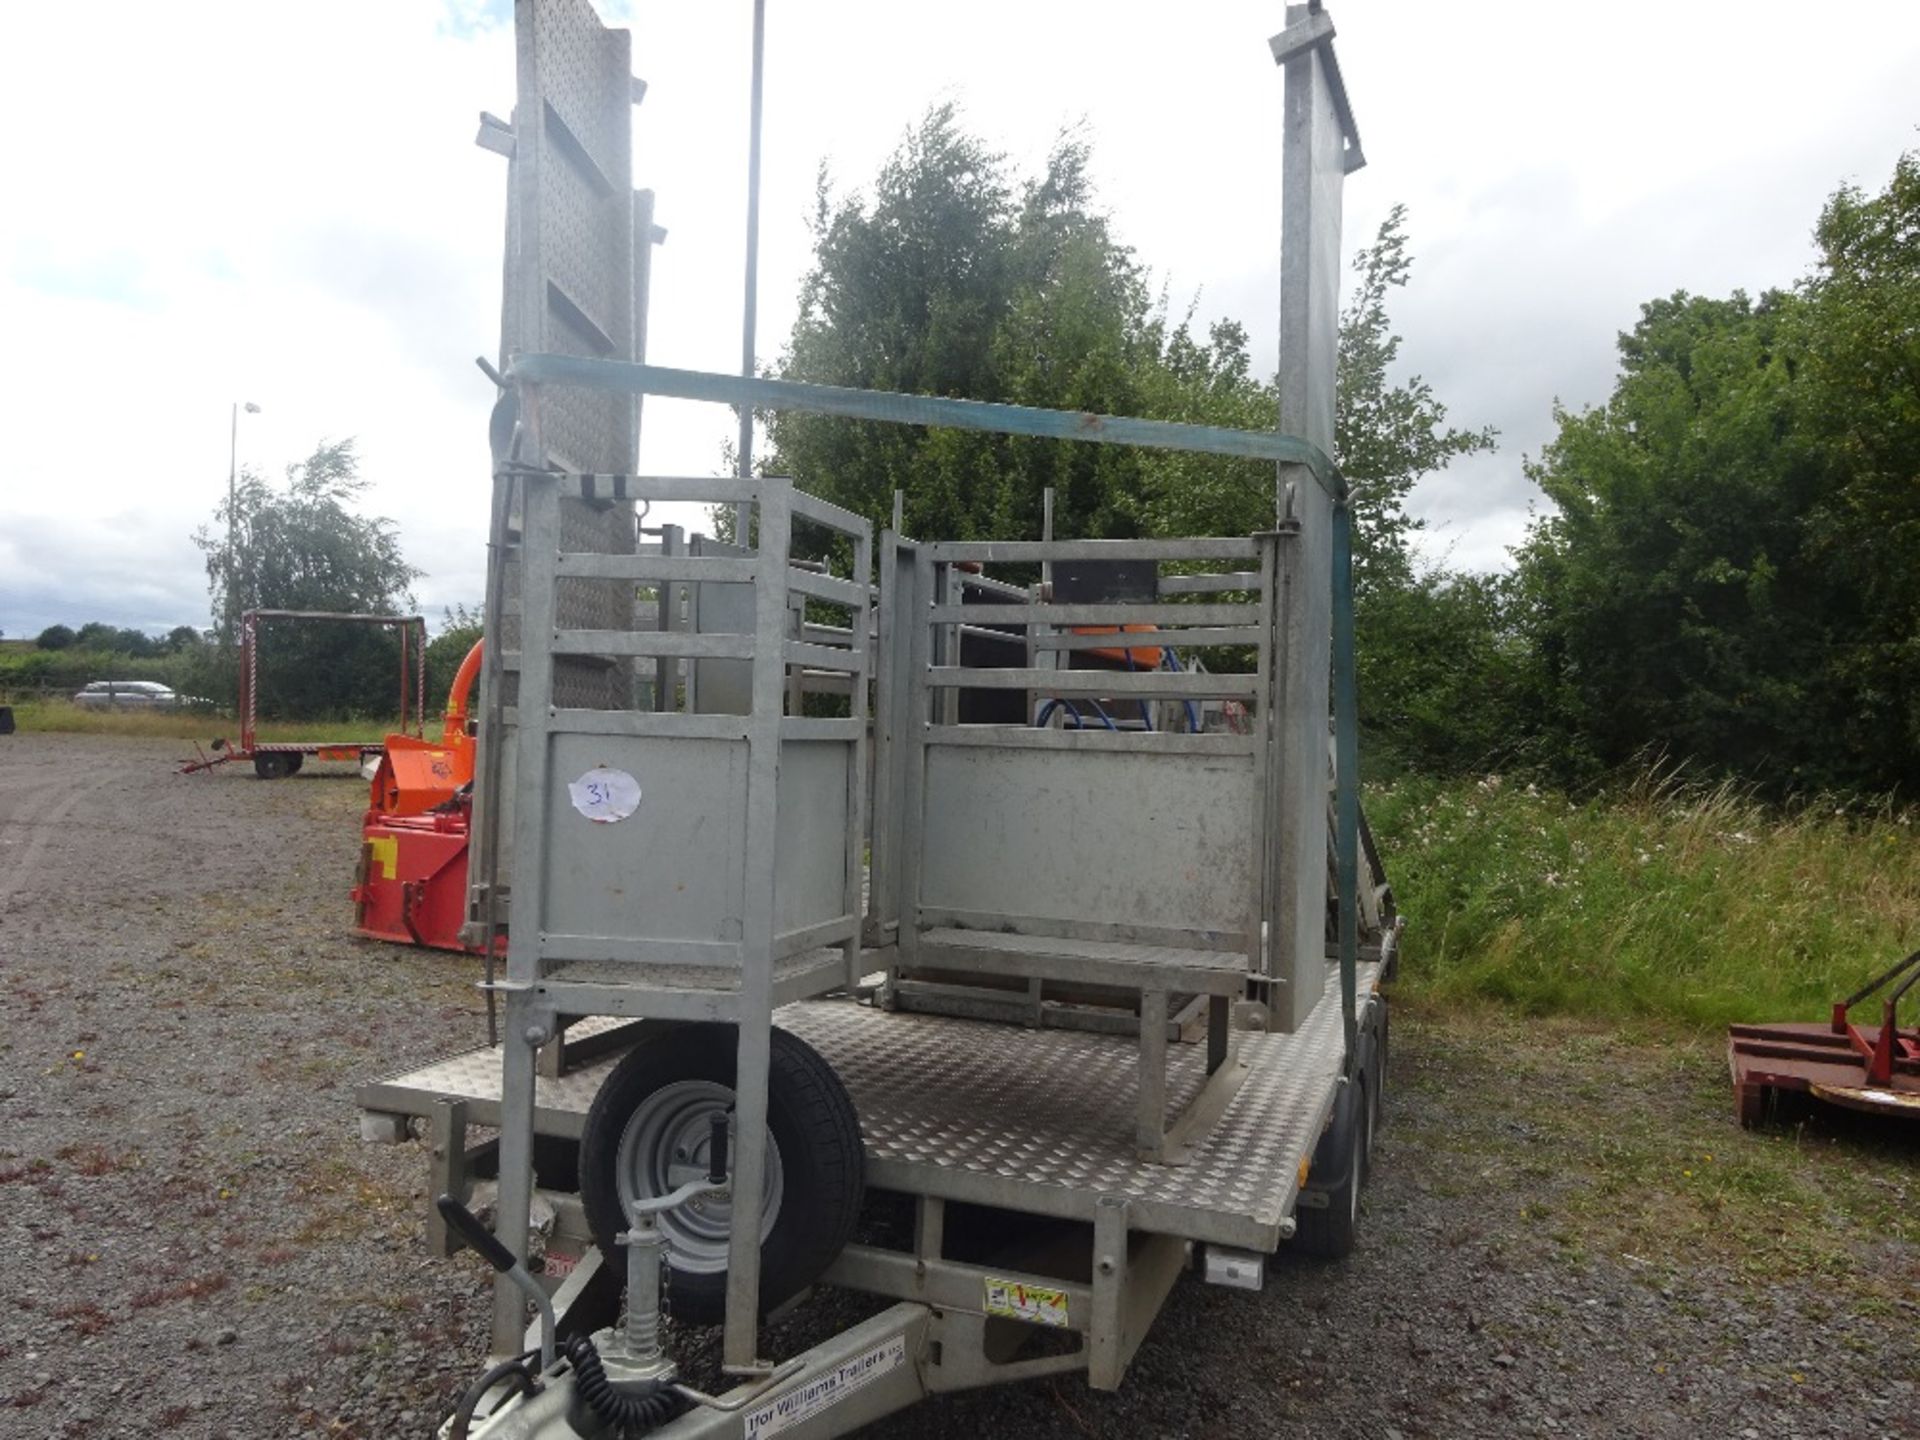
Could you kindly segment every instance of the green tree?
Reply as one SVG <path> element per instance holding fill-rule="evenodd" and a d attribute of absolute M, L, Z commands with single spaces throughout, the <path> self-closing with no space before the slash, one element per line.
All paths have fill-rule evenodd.
<path fill-rule="evenodd" d="M 1523 583 L 1537 597 L 1535 641 L 1563 724 L 1569 724 L 1584 761 L 1613 765 L 1648 747 L 1778 779 L 1800 762 L 1800 713 L 1810 681 L 1808 611 L 1797 552 L 1805 502 L 1788 503 L 1795 488 L 1793 447 L 1781 444 L 1789 430 L 1791 367 L 1781 347 L 1783 315 L 1796 302 L 1783 294 L 1715 300 L 1681 294 L 1643 306 L 1641 322 L 1620 340 L 1621 376 L 1607 405 L 1558 417 L 1559 432 L 1529 473 L 1557 508 L 1537 521 L 1522 554 Z"/>
<path fill-rule="evenodd" d="M 1038 178 L 1018 180 L 1001 157 L 963 129 L 951 104 L 933 108 L 881 169 L 870 200 L 857 194 L 837 199 L 822 172 L 814 224 L 815 255 L 780 374 L 812 382 L 1114 413 L 1139 413 L 1142 370 L 1155 359 L 1165 335 L 1140 270 L 1091 203 L 1086 143 L 1063 135 Z M 771 452 L 764 464 L 879 522 L 888 517 L 894 487 L 906 489 L 906 529 L 962 537 L 1039 533 L 1044 488 L 1057 487 L 1057 531 L 1068 535 L 1137 534 L 1141 465 L 1130 451 L 1049 441 L 862 423 L 782 412 L 770 420 Z"/>
<path fill-rule="evenodd" d="M 836 197 L 822 172 L 814 224 L 815 256 L 780 374 L 798 380 L 1258 429 L 1275 425 L 1276 389 L 1253 374 L 1246 329 L 1224 320 L 1196 339 L 1190 310 L 1174 324 L 1141 265 L 1094 204 L 1086 140 L 1064 134 L 1038 177 L 1021 180 L 944 105 L 933 108 L 880 170 L 871 196 Z M 1044 489 L 1056 489 L 1056 534 L 1247 533 L 1273 523 L 1273 467 L 1212 457 L 881 425 L 786 413 L 773 416 L 767 466 L 879 522 L 888 515 L 895 486 L 905 488 L 907 531 L 969 537 L 1039 534 Z M 1396 208 L 1355 263 L 1360 285 L 1343 319 L 1338 463 L 1357 481 L 1360 570 L 1410 580 L 1408 491 L 1455 456 L 1491 447 L 1493 433 L 1447 427 L 1445 409 L 1422 379 L 1392 380 L 1401 341 L 1388 324 L 1387 299 L 1409 276 L 1404 210 Z"/>
<path fill-rule="evenodd" d="M 1826 579 L 1826 684 L 1839 703 L 1830 723 L 1847 773 L 1875 786 L 1920 787 L 1920 152 L 1902 155 L 1885 189 L 1871 196 L 1850 185 L 1839 190 L 1824 208 L 1815 234 L 1821 250 L 1819 267 L 1801 286 L 1799 359 L 1793 420 L 1816 501 L 1806 514 L 1804 554 Z"/>
<path fill-rule="evenodd" d="M 1405 587 L 1413 583 L 1415 567 L 1409 540 L 1425 523 L 1407 510 L 1406 502 L 1415 484 L 1461 457 L 1495 449 L 1498 433 L 1491 427 L 1469 430 L 1447 425 L 1448 410 L 1421 375 L 1394 380 L 1403 339 L 1393 330 L 1388 310 L 1391 292 L 1406 287 L 1411 271 L 1404 205 L 1395 205 L 1381 225 L 1372 245 L 1362 248 L 1352 261 L 1358 284 L 1342 313 L 1339 340 L 1335 458 L 1356 494 L 1354 503 L 1356 583 Z"/>
<path fill-rule="evenodd" d="M 242 473 L 232 501 L 220 504 L 212 523 L 193 536 L 205 554 L 215 632 L 222 646 L 232 647 L 239 615 L 253 608 L 402 615 L 412 608 L 411 583 L 421 573 L 405 561 L 391 520 L 359 514 L 359 503 L 369 483 L 360 476 L 354 441 L 321 442 L 306 460 L 288 467 L 278 487 L 250 469 Z M 311 622 L 274 622 L 262 634 L 259 691 L 262 714 L 319 718 L 392 713 L 398 692 L 397 643 L 391 631 Z"/>
<path fill-rule="evenodd" d="M 43 629 L 37 637 L 35 643 L 38 649 L 46 651 L 55 651 L 64 650 L 74 645 L 77 639 L 76 633 L 71 627 L 57 623 Z"/>
<path fill-rule="evenodd" d="M 1920 168 L 1909 154 L 1879 196 L 1841 189 L 1820 217 L 1818 268 L 1792 290 L 1715 299 L 1679 294 L 1643 305 L 1640 323 L 1620 340 L 1621 374 L 1606 405 L 1558 416 L 1559 431 L 1530 472 L 1557 508 L 1537 521 L 1520 556 L 1515 617 L 1534 654 L 1539 707 L 1564 765 L 1574 771 L 1619 763 L 1648 748 L 1785 791 L 1832 787 L 1912 790 L 1920 778 L 1920 329 Z"/>
<path fill-rule="evenodd" d="M 433 731 L 431 717 L 444 708 L 454 676 L 468 652 L 484 633 L 483 616 L 478 608 L 470 610 L 463 605 L 457 604 L 444 610 L 442 630 L 428 644 L 426 659 L 426 712 L 429 717 L 428 730 Z M 477 684 L 469 699 L 470 706 L 477 708 L 479 697 Z"/>
<path fill-rule="evenodd" d="M 1495 448 L 1494 429 L 1464 430 L 1447 424 L 1447 409 L 1420 375 L 1395 379 L 1402 340 L 1392 327 L 1388 300 L 1410 280 L 1411 264 L 1404 206 L 1394 206 L 1370 244 L 1356 252 L 1352 264 L 1357 283 L 1341 315 L 1334 458 L 1354 490 L 1356 584 L 1363 598 L 1374 589 L 1433 591 L 1417 579 L 1410 539 L 1423 523 L 1406 509 L 1414 485 L 1459 457 Z M 1180 326 L 1168 344 L 1163 367 L 1172 391 L 1157 398 L 1165 417 L 1258 430 L 1274 426 L 1278 392 L 1252 377 L 1246 332 L 1236 323 L 1214 325 L 1206 346 L 1197 345 Z M 1269 465 L 1181 456 L 1154 459 L 1156 525 L 1172 533 L 1246 533 L 1272 524 L 1273 472 Z"/>
<path fill-rule="evenodd" d="M 1362 593 L 1357 634 L 1357 671 L 1369 770 L 1477 773 L 1538 764 L 1540 730 L 1533 714 L 1537 690 L 1531 651 L 1515 620 L 1519 610 L 1509 576 L 1453 573 L 1437 567 L 1415 568 L 1400 583 L 1377 583 Z"/>

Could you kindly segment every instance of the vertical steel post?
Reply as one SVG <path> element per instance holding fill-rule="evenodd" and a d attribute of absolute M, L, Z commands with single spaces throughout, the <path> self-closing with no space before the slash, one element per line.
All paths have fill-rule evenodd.
<path fill-rule="evenodd" d="M 1296 1029 L 1318 1002 L 1324 987 L 1331 590 L 1331 499 L 1305 466 L 1282 463 L 1276 477 L 1276 515 L 1299 523 L 1299 540 L 1282 547 L 1282 603 L 1279 701 L 1267 723 L 1281 728 L 1272 755 L 1278 766 L 1277 805 L 1269 842 L 1278 846 L 1268 898 L 1274 1023 L 1283 1030 Z M 1287 6 L 1287 29 L 1269 43 L 1285 75 L 1279 397 L 1279 429 L 1334 451 L 1342 185 L 1348 162 L 1344 94 L 1330 56 L 1332 24 L 1316 2 Z"/>
<path fill-rule="evenodd" d="M 868 800 L 869 758 L 874 752 L 869 729 L 879 721 L 872 711 L 870 677 L 875 658 L 874 641 L 870 631 L 873 544 L 870 528 L 863 527 L 863 532 L 854 541 L 852 579 L 860 589 L 861 601 L 851 609 L 852 643 L 859 658 L 851 679 L 849 714 L 858 727 L 849 750 L 848 813 L 845 835 L 844 913 L 855 917 L 854 929 L 844 945 L 847 987 L 851 990 L 863 980 L 863 884 L 862 847 L 867 836 L 866 811 Z"/>
<path fill-rule="evenodd" d="M 1092 1309 L 1086 1342 L 1089 1386 L 1098 1390 L 1117 1390 L 1125 1373 L 1125 1320 L 1129 1273 L 1129 1204 L 1124 1196 L 1104 1193 L 1096 1200 L 1093 1230 Z"/>
<path fill-rule="evenodd" d="M 1352 575 L 1352 526 L 1349 506 L 1343 501 L 1334 507 L 1332 518 L 1332 624 L 1336 797 L 1335 843 L 1337 903 L 1337 943 L 1346 1063 L 1350 1075 L 1357 1055 L 1357 913 L 1359 796 L 1356 665 Z"/>
<path fill-rule="evenodd" d="M 779 482 L 764 482 L 760 488 L 751 708 L 747 724 L 748 750 L 745 859 L 741 893 L 741 958 L 736 1061 L 734 1165 L 723 1349 L 724 1365 L 743 1372 L 756 1366 L 761 1234 L 765 1169 L 775 933 L 773 910 L 778 780 L 784 686 L 788 555 L 791 515 L 788 489 Z"/>
<path fill-rule="evenodd" d="M 905 701 L 893 742 L 905 745 L 907 754 L 902 799 L 895 804 L 894 814 L 900 823 L 893 832 L 898 863 L 898 956 L 902 968 L 913 969 L 918 959 L 921 860 L 925 839 L 925 779 L 930 712 L 928 668 L 933 662 L 934 636 L 929 614 L 938 572 L 924 545 L 913 550 L 911 589 L 895 608 L 896 624 L 906 624 L 908 653 Z"/>
<path fill-rule="evenodd" d="M 522 485 L 523 539 L 521 548 L 522 650 L 517 701 L 516 780 L 528 802 L 513 806 L 514 914 L 509 929 L 498 1153 L 497 1237 L 514 1255 L 525 1258 L 532 1195 L 536 1052 L 550 1036 L 550 1021 L 537 1006 L 534 989 L 541 976 L 545 902 L 546 798 L 550 790 L 551 744 L 547 723 L 553 700 L 554 661 L 550 646 L 555 624 L 555 565 L 560 546 L 559 497 L 553 481 L 528 475 Z M 517 1286 L 504 1274 L 496 1283 L 492 1349 L 497 1357 L 518 1353 L 525 1325 L 525 1300 Z"/>

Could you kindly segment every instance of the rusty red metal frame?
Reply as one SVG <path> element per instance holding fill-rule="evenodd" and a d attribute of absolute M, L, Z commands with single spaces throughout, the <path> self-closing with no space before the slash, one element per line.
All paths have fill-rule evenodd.
<path fill-rule="evenodd" d="M 1740 1120 L 1750 1126 L 1763 1122 L 1780 1093 L 1798 1092 L 1853 1108 L 1920 1118 L 1920 1028 L 1904 1034 L 1897 1025 L 1897 1005 L 1920 981 L 1920 952 L 1913 953 L 1834 1006 L 1828 1022 L 1730 1026 L 1729 1059 Z M 1849 1016 L 1854 1008 L 1882 992 L 1881 1023 L 1876 1027 L 1857 1026 Z"/>
<path fill-rule="evenodd" d="M 424 669 L 426 644 L 424 616 L 416 615 L 397 616 L 352 612 L 330 612 L 259 609 L 246 611 L 242 618 L 239 689 L 240 750 L 246 755 L 256 750 L 259 622 L 293 620 L 367 624 L 396 628 L 400 636 L 399 711 L 401 731 L 420 735 L 424 733 Z M 417 679 L 410 677 L 409 639 L 417 634 Z"/>
<path fill-rule="evenodd" d="M 400 639 L 399 701 L 400 731 L 424 736 L 426 623 L 422 615 L 388 615 L 367 613 L 253 609 L 242 614 L 237 706 L 239 733 L 237 742 L 215 741 L 216 757 L 201 756 L 182 765 L 180 773 L 191 773 L 265 752 L 333 759 L 355 759 L 384 752 L 384 745 L 355 742 L 259 742 L 257 736 L 258 712 L 258 648 L 261 623 L 276 621 L 313 621 L 375 625 L 397 629 Z"/>
<path fill-rule="evenodd" d="M 1896 1016 L 1898 1003 L 1920 978 L 1920 951 L 1916 951 L 1872 981 L 1846 1000 L 1835 1004 L 1831 1022 L 1834 1033 L 1846 1036 L 1854 1048 L 1866 1058 L 1868 1083 L 1878 1085 L 1891 1085 L 1897 1061 L 1920 1062 L 1920 1038 L 1910 1039 L 1897 1032 Z M 1882 1009 L 1882 1023 L 1876 1036 L 1870 1041 L 1862 1030 L 1850 1021 L 1849 1010 L 1883 989 L 1887 990 Z"/>

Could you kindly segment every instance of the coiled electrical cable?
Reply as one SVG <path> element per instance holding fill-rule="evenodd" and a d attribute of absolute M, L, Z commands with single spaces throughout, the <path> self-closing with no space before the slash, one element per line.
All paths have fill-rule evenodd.
<path fill-rule="evenodd" d="M 590 1338 L 577 1334 L 567 1341 L 563 1350 L 574 1371 L 576 1392 L 596 1417 L 609 1426 L 621 1440 L 630 1440 L 662 1425 L 679 1414 L 685 1402 L 672 1388 L 656 1381 L 637 1389 L 616 1389 L 606 1375 L 599 1353 Z"/>

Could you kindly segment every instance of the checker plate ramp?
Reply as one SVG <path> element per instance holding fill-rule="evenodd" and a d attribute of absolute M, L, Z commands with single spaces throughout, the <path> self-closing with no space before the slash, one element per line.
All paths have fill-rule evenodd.
<path fill-rule="evenodd" d="M 1296 1195 L 1299 1168 L 1325 1123 L 1342 1054 L 1337 972 L 1332 972 L 1323 1001 L 1294 1034 L 1242 1034 L 1239 1053 L 1250 1072 L 1221 1119 L 1194 1148 L 1192 1163 L 1174 1168 L 1140 1161 L 1134 1151 L 1137 1046 L 1132 1038 L 885 1012 L 844 1000 L 811 1001 L 777 1010 L 775 1022 L 809 1042 L 830 1062 L 855 1101 L 867 1150 L 869 1183 L 881 1188 L 972 1201 L 1040 1214 L 1090 1220 L 1100 1195 L 1125 1197 L 1133 1229 L 1249 1248 L 1273 1249 Z M 364 1088 L 359 1103 L 372 1111 L 426 1115 L 438 1097 L 466 1098 L 476 1123 L 495 1123 L 500 1084 L 498 1053 L 482 1048 Z M 593 1096 L 614 1061 L 610 1056 L 560 1078 L 538 1080 L 537 1125 L 540 1132 L 577 1137 Z M 1169 1054 L 1169 1105 L 1183 1105 L 1203 1082 L 1204 1047 L 1182 1045 Z M 1357 978 L 1363 1005 L 1377 977 L 1378 964 L 1362 963 Z"/>

